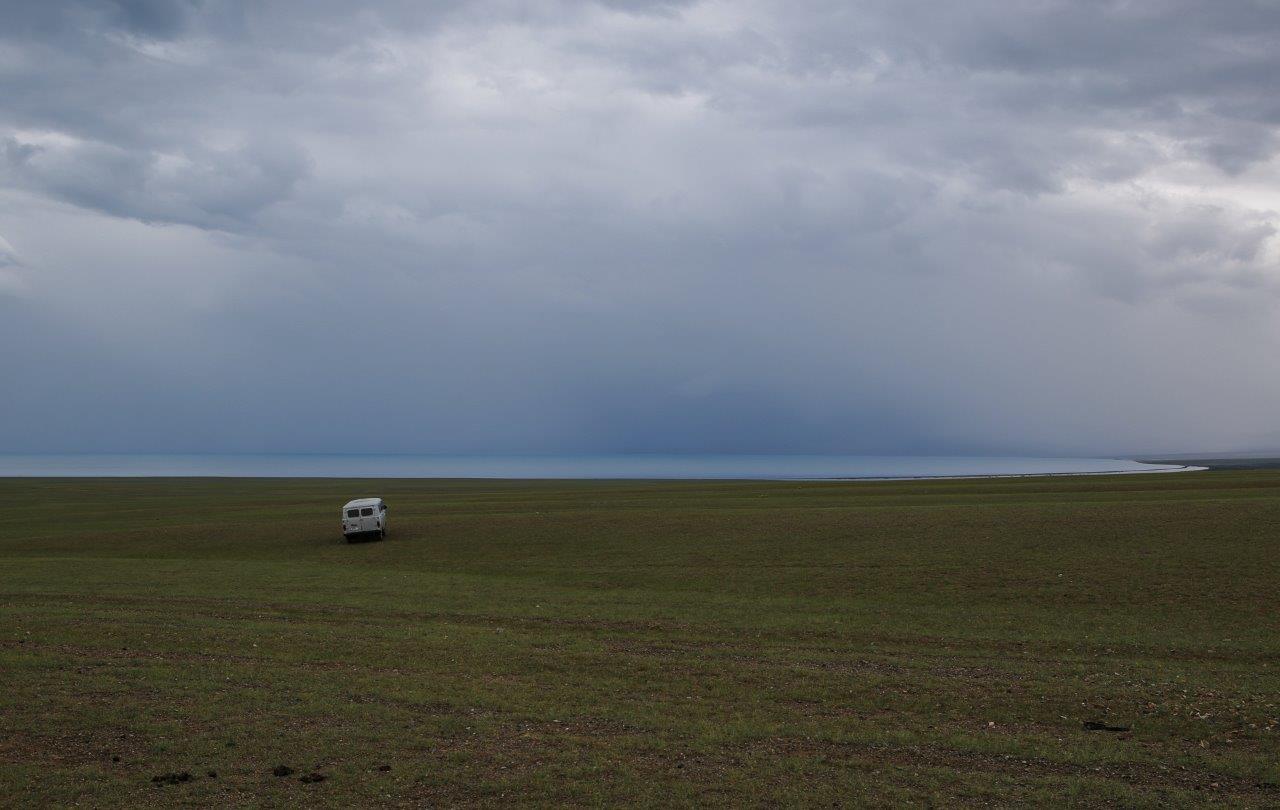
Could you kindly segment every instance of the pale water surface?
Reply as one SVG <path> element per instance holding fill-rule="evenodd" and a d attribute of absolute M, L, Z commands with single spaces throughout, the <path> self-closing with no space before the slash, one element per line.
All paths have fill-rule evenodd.
<path fill-rule="evenodd" d="M 1155 472 L 1171 472 L 1202 468 L 1149 464 L 1124 459 L 1084 458 L 962 457 L 799 455 L 658 455 L 654 454 L 549 456 L 346 455 L 0 455 L 0 476 L 78 477 L 91 476 L 148 476 L 420 478 L 604 479 L 748 479 L 771 480 L 956 477 Z"/>

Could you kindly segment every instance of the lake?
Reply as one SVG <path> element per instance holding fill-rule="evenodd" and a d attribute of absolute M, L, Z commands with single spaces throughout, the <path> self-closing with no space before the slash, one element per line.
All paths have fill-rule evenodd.
<path fill-rule="evenodd" d="M 1201 468 L 1102 458 L 869 456 L 848 455 L 669 455 L 647 454 L 507 456 L 426 455 L 122 455 L 0 455 L 0 476 L 30 477 L 147 476 L 407 478 L 620 479 L 744 479 L 769 480 L 868 479 L 1160 472 L 1173 472 Z"/>

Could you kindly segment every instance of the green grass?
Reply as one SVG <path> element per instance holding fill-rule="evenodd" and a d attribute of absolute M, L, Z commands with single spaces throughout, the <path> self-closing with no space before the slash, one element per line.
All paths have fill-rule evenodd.
<path fill-rule="evenodd" d="M 272 480 L 0 480 L 0 802 L 9 805 L 565 805 L 1024 805 L 1028 804 L 1280 806 L 1280 471 L 1106 477 L 879 483 L 499 482 Z M 338 534 L 338 506 L 368 493 L 388 499 L 393 529 L 387 542 L 346 545 Z M 1131 727 L 1129 734 L 1083 730 L 1087 719 Z M 193 780 L 153 786 L 151 776 L 187 770 Z M 286 779 L 269 773 L 279 763 L 299 771 Z M 305 785 L 297 776 L 317 771 L 328 779 Z"/>

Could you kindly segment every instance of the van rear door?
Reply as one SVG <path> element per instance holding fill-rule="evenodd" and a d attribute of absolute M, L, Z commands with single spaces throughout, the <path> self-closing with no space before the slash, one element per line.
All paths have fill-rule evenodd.
<path fill-rule="evenodd" d="M 367 505 L 360 508 L 360 531 L 365 532 L 371 532 L 378 531 L 378 515 L 374 506 Z"/>

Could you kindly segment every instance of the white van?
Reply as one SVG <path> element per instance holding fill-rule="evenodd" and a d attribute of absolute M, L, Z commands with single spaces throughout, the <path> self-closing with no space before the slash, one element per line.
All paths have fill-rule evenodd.
<path fill-rule="evenodd" d="M 342 509 L 342 523 L 344 535 L 349 542 L 358 537 L 385 537 L 387 533 L 387 506 L 381 498 L 363 498 L 350 501 Z"/>

